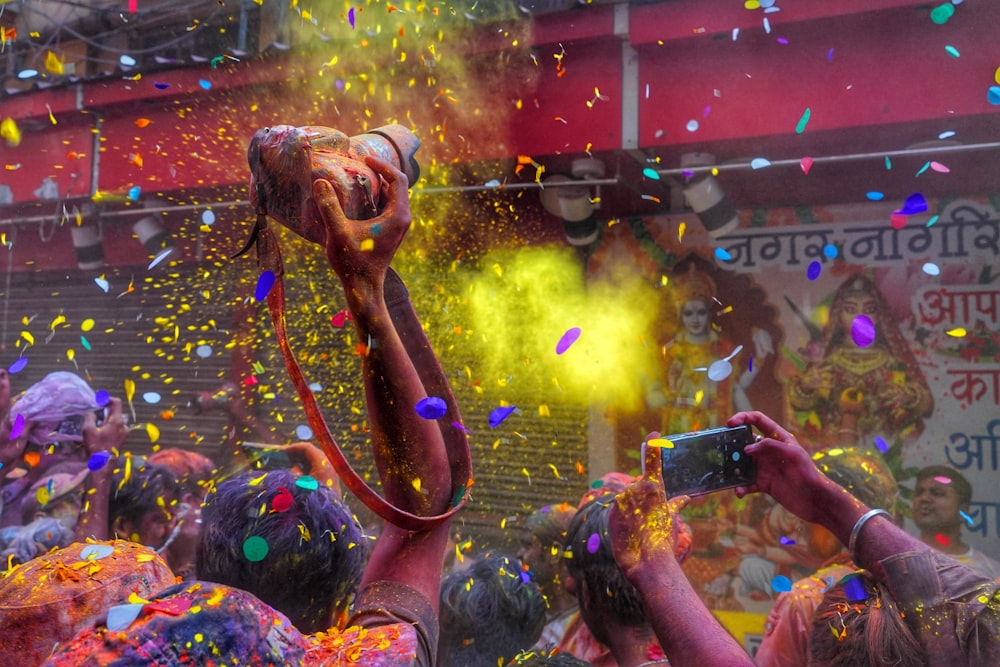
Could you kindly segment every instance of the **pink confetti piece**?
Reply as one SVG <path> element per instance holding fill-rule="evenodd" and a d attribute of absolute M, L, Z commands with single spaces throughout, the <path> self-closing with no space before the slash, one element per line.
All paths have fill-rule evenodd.
<path fill-rule="evenodd" d="M 800 161 L 800 167 L 804 174 L 808 175 L 814 162 L 812 158 L 807 156 L 808 157 L 803 157 Z"/>
<path fill-rule="evenodd" d="M 943 164 L 936 161 L 931 161 L 930 166 L 931 170 L 940 173 L 950 173 L 950 168 Z"/>

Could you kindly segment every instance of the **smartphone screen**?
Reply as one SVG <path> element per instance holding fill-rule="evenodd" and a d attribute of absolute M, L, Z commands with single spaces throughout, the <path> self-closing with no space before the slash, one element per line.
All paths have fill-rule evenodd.
<path fill-rule="evenodd" d="M 751 457 L 745 454 L 744 448 L 754 440 L 750 426 L 741 426 L 666 436 L 673 446 L 661 448 L 663 484 L 668 498 L 683 495 L 697 496 L 724 489 L 754 484 L 756 477 L 756 471 Z"/>
<path fill-rule="evenodd" d="M 252 466 L 259 469 L 263 468 L 274 469 L 287 469 L 292 467 L 292 462 L 288 454 L 282 447 L 278 446 L 260 443 L 246 442 L 240 446 Z"/>

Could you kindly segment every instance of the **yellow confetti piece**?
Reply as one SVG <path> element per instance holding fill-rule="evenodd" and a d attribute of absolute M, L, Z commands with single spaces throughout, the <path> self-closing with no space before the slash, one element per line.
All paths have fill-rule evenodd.
<path fill-rule="evenodd" d="M 681 221 L 678 226 L 678 241 L 681 242 L 686 231 L 687 226 L 685 221 Z"/>
<path fill-rule="evenodd" d="M 80 324 L 81 331 L 88 332 L 92 330 L 95 325 L 95 321 L 91 318 L 87 318 Z"/>
<path fill-rule="evenodd" d="M 64 74 L 64 67 L 63 62 L 59 60 L 58 56 L 53 51 L 47 51 L 45 61 L 45 66 L 48 71 L 53 74 L 60 75 Z"/>
<path fill-rule="evenodd" d="M 148 604 L 148 600 L 143 598 L 136 593 L 133 592 L 129 594 L 128 601 L 131 604 Z"/>
<path fill-rule="evenodd" d="M 156 443 L 159 439 L 160 435 L 160 431 L 158 427 L 151 423 L 146 423 L 146 430 L 151 443 Z"/>
<path fill-rule="evenodd" d="M 556 479 L 561 479 L 561 477 L 555 465 L 551 463 L 547 464 L 553 472 Z"/>
<path fill-rule="evenodd" d="M 648 441 L 647 440 L 647 444 L 652 447 L 670 449 L 674 448 L 674 444 L 671 440 L 664 438 L 655 438 Z"/>
<path fill-rule="evenodd" d="M 248 486 L 256 486 L 260 485 L 263 480 L 267 477 L 267 472 L 258 477 L 250 480 L 248 483 Z"/>
<path fill-rule="evenodd" d="M 66 317 L 61 314 L 56 317 L 50 325 L 50 330 L 54 330 L 56 326 L 57 326 L 66 322 Z"/>
<path fill-rule="evenodd" d="M 967 334 L 967 329 L 960 327 L 949 330 L 945 333 L 949 336 L 956 337 L 965 337 Z"/>
<path fill-rule="evenodd" d="M 363 252 L 371 252 L 374 248 L 374 239 L 364 239 L 360 244 L 359 248 Z"/>
<path fill-rule="evenodd" d="M 0 121 L 0 136 L 6 141 L 9 146 L 14 147 L 18 146 L 21 142 L 21 132 L 17 124 L 13 119 L 8 117 Z"/>
<path fill-rule="evenodd" d="M 66 355 L 68 360 L 73 361 L 74 361 L 75 357 L 75 350 L 71 348 L 67 350 Z"/>
<path fill-rule="evenodd" d="M 33 345 L 35 341 L 34 337 L 30 332 L 26 331 L 22 331 L 21 336 L 28 344 Z"/>
<path fill-rule="evenodd" d="M 135 395 L 136 386 L 134 381 L 130 378 L 126 378 L 124 381 L 124 386 L 126 398 L 130 403 Z"/>

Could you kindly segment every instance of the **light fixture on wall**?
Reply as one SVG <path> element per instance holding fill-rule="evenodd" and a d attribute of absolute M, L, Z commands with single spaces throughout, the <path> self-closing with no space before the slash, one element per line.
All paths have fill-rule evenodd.
<path fill-rule="evenodd" d="M 133 226 L 133 230 L 147 252 L 152 257 L 158 257 L 165 256 L 174 250 L 174 244 L 173 240 L 157 218 L 152 215 L 148 215 L 139 219 Z"/>
<path fill-rule="evenodd" d="M 70 230 L 78 266 L 82 270 L 96 270 L 104 267 L 104 254 L 102 242 L 103 240 L 100 226 L 96 224 L 87 224 L 76 226 L 72 226 Z"/>
<path fill-rule="evenodd" d="M 683 194 L 688 203 L 712 238 L 718 238 L 730 232 L 738 226 L 739 218 L 736 209 L 710 171 L 700 171 L 693 174 L 683 188 Z M 717 161 L 714 155 L 707 153 L 687 153 L 681 156 L 681 169 L 707 168 Z"/>
<path fill-rule="evenodd" d="M 598 238 L 598 224 L 593 212 L 599 207 L 599 188 L 595 197 L 585 180 L 602 178 L 605 173 L 604 161 L 592 158 L 582 158 L 573 161 L 571 167 L 572 178 L 564 175 L 554 175 L 542 181 L 541 202 L 546 211 L 561 218 L 564 224 L 564 231 L 568 242 L 575 247 L 588 246 Z M 578 180 L 583 182 L 574 184 Z"/>

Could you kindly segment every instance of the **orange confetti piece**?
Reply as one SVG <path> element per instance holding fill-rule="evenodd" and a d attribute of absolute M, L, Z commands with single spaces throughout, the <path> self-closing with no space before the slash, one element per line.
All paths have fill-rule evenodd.
<path fill-rule="evenodd" d="M 36 467 L 40 462 L 41 456 L 39 452 L 35 451 L 31 451 L 25 453 L 23 457 L 24 462 L 30 467 Z"/>
<path fill-rule="evenodd" d="M 141 129 L 147 127 L 151 124 L 152 120 L 142 117 L 144 118 L 138 118 L 134 121 L 137 128 Z"/>

